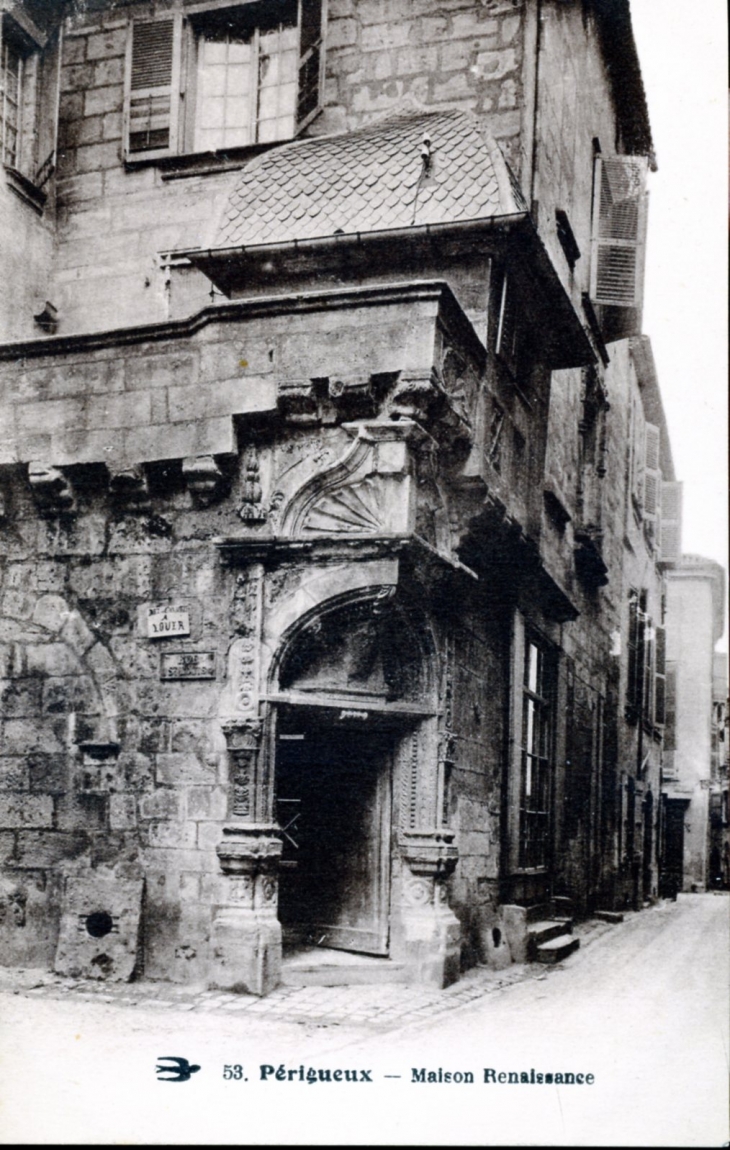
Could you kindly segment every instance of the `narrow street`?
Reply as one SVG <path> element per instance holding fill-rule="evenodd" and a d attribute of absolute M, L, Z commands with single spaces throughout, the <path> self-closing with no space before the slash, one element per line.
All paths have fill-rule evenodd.
<path fill-rule="evenodd" d="M 628 917 L 621 925 L 583 930 L 582 948 L 558 966 L 512 968 L 506 977 L 481 971 L 439 996 L 403 987 L 308 988 L 284 990 L 267 1001 L 142 984 L 93 991 L 79 983 L 68 989 L 57 980 L 23 978 L 23 990 L 11 989 L 7 974 L 3 977 L 0 1070 L 0 1135 L 3 1142 L 339 1143 L 700 1146 L 728 1144 L 728 896 L 685 895 Z M 201 1067 L 186 1084 L 158 1082 L 155 1064 L 160 1056 L 180 1056 Z M 338 1069 L 367 1073 L 357 1081 L 306 1081 L 307 1070 Z M 548 1074 L 584 1075 L 583 1083 L 539 1082 Z M 533 1072 L 535 1080 L 515 1083 L 497 1076 Z"/>

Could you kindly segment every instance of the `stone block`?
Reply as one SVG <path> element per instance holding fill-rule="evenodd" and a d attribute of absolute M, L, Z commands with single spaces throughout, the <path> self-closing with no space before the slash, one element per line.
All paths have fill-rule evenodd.
<path fill-rule="evenodd" d="M 327 47 L 334 49 L 352 45 L 357 42 L 358 24 L 352 17 L 330 19 L 327 30 Z"/>
<path fill-rule="evenodd" d="M 0 791 L 23 791 L 29 789 L 29 767 L 27 758 L 23 756 L 1 756 L 0 761 Z"/>
<path fill-rule="evenodd" d="M 61 71 L 61 92 L 83 92 L 93 86 L 94 66 L 88 62 L 79 64 L 73 64 L 63 67 Z"/>
<path fill-rule="evenodd" d="M 189 422 L 173 422 L 161 425 L 126 430 L 123 434 L 123 457 L 131 463 L 167 459 L 183 458 L 187 456 L 211 454 L 229 454 L 236 450 L 233 422 L 230 416 L 215 418 L 202 418 Z"/>
<path fill-rule="evenodd" d="M 228 790 L 221 787 L 192 787 L 187 792 L 187 818 L 196 821 L 221 821 L 226 818 L 228 811 Z"/>
<path fill-rule="evenodd" d="M 174 820 L 179 821 L 182 814 L 182 796 L 175 790 L 157 790 L 143 796 L 139 800 L 139 808 L 140 818 L 147 820 L 157 819 Z"/>
<path fill-rule="evenodd" d="M 89 60 L 100 60 L 116 56 L 122 57 L 125 51 L 127 39 L 127 30 L 125 26 L 88 36 L 86 53 Z"/>
<path fill-rule="evenodd" d="M 80 173 L 91 171 L 97 171 L 116 166 L 121 162 L 120 149 L 118 144 L 114 142 L 107 142 L 90 145 L 80 146 L 76 152 L 76 171 Z M 98 91 L 112 91 L 115 89 L 100 89 Z M 90 94 L 87 92 L 87 101 Z"/>
<path fill-rule="evenodd" d="M 17 837 L 17 865 L 26 868 L 41 868 L 52 867 L 64 859 L 75 859 L 88 848 L 89 838 L 85 831 L 72 832 L 50 831 L 19 831 Z"/>
<path fill-rule="evenodd" d="M 197 380 L 198 370 L 198 362 L 196 354 L 177 352 L 171 348 L 169 354 L 162 356 L 151 354 L 143 356 L 130 356 L 124 360 L 124 374 L 125 388 L 132 391 L 143 390 L 153 391 L 168 386 L 193 383 Z"/>
<path fill-rule="evenodd" d="M 37 716 L 41 709 L 42 683 L 36 679 L 20 679 L 18 680 L 0 680 L 0 714 L 8 718 L 16 718 Z"/>
<path fill-rule="evenodd" d="M 152 822 L 146 830 L 146 841 L 150 848 L 163 848 L 181 850 L 193 848 L 196 844 L 196 829 L 194 825 L 175 822 Z"/>
<path fill-rule="evenodd" d="M 63 597 L 53 594 L 47 594 L 38 599 L 33 612 L 33 622 L 39 626 L 54 632 L 59 631 L 67 621 L 70 613 L 69 606 Z"/>
<path fill-rule="evenodd" d="M 123 428 L 149 424 L 151 420 L 151 400 L 149 392 L 137 391 L 131 393 L 89 397 L 87 401 L 87 420 L 89 428 Z"/>
<path fill-rule="evenodd" d="M 68 613 L 65 621 L 60 631 L 59 637 L 80 655 L 84 654 L 95 642 L 95 636 L 77 610 L 73 610 Z"/>
<path fill-rule="evenodd" d="M 516 70 L 518 66 L 517 54 L 514 48 L 506 48 L 501 50 L 491 51 L 482 51 L 477 54 L 476 65 L 481 76 L 489 80 L 499 79 Z"/>
<path fill-rule="evenodd" d="M 414 34 L 415 28 L 413 22 L 403 20 L 398 22 L 389 22 L 364 26 L 362 30 L 360 45 L 362 51 L 379 50 L 388 50 L 406 46 L 414 41 Z"/>
<path fill-rule="evenodd" d="M 0 794 L 0 828 L 22 829 L 20 828 L 49 828 L 53 826 L 54 803 L 50 796 L 20 794 L 16 795 L 6 794 Z"/>
<path fill-rule="evenodd" d="M 67 755 L 61 754 L 46 754 L 36 753 L 26 758 L 30 791 L 48 794 L 56 794 L 65 792 L 69 785 L 69 768 Z"/>
<path fill-rule="evenodd" d="M 2 831 L 0 834 L 0 862 L 5 863 L 13 859 L 15 855 L 16 839 L 15 833 L 10 831 Z"/>
<path fill-rule="evenodd" d="M 206 388 L 198 384 L 190 386 L 168 388 L 168 401 L 169 419 L 173 422 L 192 420 L 205 416 L 259 412 L 276 411 L 276 383 L 272 376 L 258 378 L 250 377 L 219 380 Z"/>
<path fill-rule="evenodd" d="M 123 103 L 123 90 L 121 84 L 105 87 L 90 87 L 84 91 L 84 116 L 102 115 L 120 110 Z M 97 164 L 92 167 L 78 170 L 96 170 Z"/>
<path fill-rule="evenodd" d="M 9 719 L 4 722 L 3 727 L 4 746 L 7 753 L 14 754 L 24 754 L 30 752 L 55 753 L 63 751 L 65 748 L 62 740 L 50 721 L 39 723 L 34 719 Z"/>
<path fill-rule="evenodd" d="M 131 979 L 137 962 L 143 879 L 126 879 L 117 874 L 90 873 L 67 876 L 64 886 L 60 930 L 54 968 L 57 973 L 68 976 L 100 979 L 108 981 L 127 981 Z"/>
<path fill-rule="evenodd" d="M 216 771 L 195 754 L 189 752 L 157 753 L 156 760 L 156 778 L 159 783 L 166 785 L 205 784 L 211 784 L 216 781 Z"/>

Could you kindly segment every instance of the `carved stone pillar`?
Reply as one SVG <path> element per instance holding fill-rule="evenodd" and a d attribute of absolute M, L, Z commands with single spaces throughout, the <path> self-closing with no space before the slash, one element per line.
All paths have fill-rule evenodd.
<path fill-rule="evenodd" d="M 213 985 L 225 989 L 262 995 L 273 989 L 279 982 L 281 966 L 281 928 L 277 917 L 278 901 L 278 865 L 282 850 L 282 842 L 275 825 L 268 821 L 256 821 L 256 812 L 261 810 L 262 724 L 259 720 L 241 719 L 223 723 L 231 764 L 229 820 L 223 828 L 223 837 L 216 849 L 222 871 L 223 898 L 214 915 L 212 945 L 214 970 Z"/>
<path fill-rule="evenodd" d="M 260 660 L 263 572 L 260 564 L 255 564 L 236 579 L 232 616 L 238 635 L 229 652 L 229 680 L 222 725 L 229 756 L 229 810 L 217 851 L 222 873 L 222 894 L 214 915 L 212 937 L 213 985 L 226 989 L 264 995 L 279 983 L 281 966 L 281 929 L 278 919 L 278 866 L 283 844 L 272 817 L 270 788 L 266 771 L 266 742 L 263 737 L 265 723 L 260 716 Z"/>
<path fill-rule="evenodd" d="M 432 830 L 400 831 L 399 844 L 403 865 L 399 914 L 403 953 L 402 959 L 409 969 L 409 981 L 443 988 L 458 980 L 460 972 L 460 923 L 448 904 L 446 882 L 458 862 L 458 850 L 454 842 L 454 832 L 445 828 Z"/>

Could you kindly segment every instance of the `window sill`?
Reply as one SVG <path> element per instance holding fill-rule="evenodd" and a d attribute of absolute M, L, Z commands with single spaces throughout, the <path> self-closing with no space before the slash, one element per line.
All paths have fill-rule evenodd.
<path fill-rule="evenodd" d="M 47 194 L 39 188 L 30 180 L 16 169 L 5 165 L 5 173 L 8 185 L 20 199 L 29 204 L 38 215 L 42 215 L 47 199 Z"/>
<path fill-rule="evenodd" d="M 277 146 L 291 142 L 295 137 L 288 139 L 227 149 L 216 152 L 203 152 L 158 156 L 143 155 L 138 160 L 132 156 L 125 157 L 124 166 L 126 170 L 132 171 L 152 166 L 158 167 L 161 179 L 165 181 L 184 178 L 189 178 L 239 169 L 250 159 Z"/>

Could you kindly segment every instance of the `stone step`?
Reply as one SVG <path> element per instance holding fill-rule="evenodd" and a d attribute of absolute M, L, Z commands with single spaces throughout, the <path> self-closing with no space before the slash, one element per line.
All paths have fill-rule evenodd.
<path fill-rule="evenodd" d="M 624 915 L 620 912 L 605 910 L 595 910 L 593 917 L 601 921 L 616 924 L 622 923 L 624 920 Z"/>
<path fill-rule="evenodd" d="M 543 921 L 529 923 L 528 928 L 529 942 L 533 948 L 558 936 L 566 933 L 571 934 L 573 927 L 572 919 L 547 919 Z"/>
<path fill-rule="evenodd" d="M 580 939 L 566 933 L 558 936 L 538 946 L 535 952 L 535 961 L 544 964 L 555 964 L 566 958 L 580 947 Z"/>
<path fill-rule="evenodd" d="M 525 908 L 525 921 L 529 924 L 542 921 L 547 921 L 553 917 L 553 910 L 552 903 L 548 903 L 536 904 Z"/>
<path fill-rule="evenodd" d="M 290 958 L 284 957 L 281 972 L 281 984 L 289 986 L 382 985 L 405 982 L 407 971 L 404 964 L 394 962 L 386 958 L 378 958 L 346 952 L 334 953 L 330 950 L 325 954 L 315 952 Z"/>

